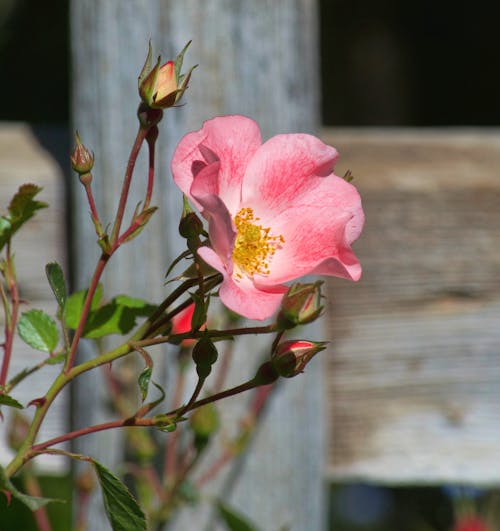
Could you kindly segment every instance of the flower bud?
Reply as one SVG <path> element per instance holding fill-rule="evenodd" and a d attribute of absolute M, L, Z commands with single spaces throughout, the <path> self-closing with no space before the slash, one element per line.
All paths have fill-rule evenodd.
<path fill-rule="evenodd" d="M 196 365 L 197 374 L 201 378 L 205 378 L 211 373 L 211 367 L 216 361 L 218 357 L 218 353 L 216 348 L 210 338 L 206 337 L 202 337 L 193 348 L 192 357 Z"/>
<path fill-rule="evenodd" d="M 73 170 L 81 176 L 89 174 L 93 167 L 94 163 L 94 156 L 81 142 L 78 132 L 77 131 L 75 135 L 76 141 L 76 146 L 73 152 L 70 157 L 71 164 Z"/>
<path fill-rule="evenodd" d="M 196 67 L 192 67 L 184 76 L 180 73 L 185 52 L 190 43 L 190 41 L 173 61 L 168 61 L 161 66 L 161 57 L 158 57 L 157 63 L 151 68 L 152 54 L 152 49 L 150 43 L 147 57 L 138 81 L 139 94 L 143 102 L 152 108 L 161 109 L 165 109 L 174 106 L 181 98 L 187 88 L 192 71 Z"/>
<path fill-rule="evenodd" d="M 326 342 L 315 342 L 303 340 L 291 340 L 280 343 L 271 356 L 271 363 L 279 375 L 283 377 L 290 378 L 302 373 L 308 362 L 319 352 L 326 348 Z"/>
<path fill-rule="evenodd" d="M 319 317 L 323 309 L 321 305 L 321 289 L 322 281 L 317 281 L 314 283 L 309 283 L 305 284 L 299 283 L 292 285 L 283 299 L 281 305 L 281 309 L 278 316 L 278 323 L 283 328 L 292 328 L 297 325 L 307 324 Z"/>

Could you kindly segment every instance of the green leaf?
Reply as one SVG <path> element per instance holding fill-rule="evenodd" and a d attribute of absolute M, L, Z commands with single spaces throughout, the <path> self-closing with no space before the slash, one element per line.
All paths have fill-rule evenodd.
<path fill-rule="evenodd" d="M 5 491 L 11 494 L 15 498 L 28 507 L 31 511 L 35 511 L 46 505 L 48 503 L 54 501 L 61 501 L 59 500 L 29 496 L 18 491 L 7 476 L 4 469 L 0 465 L 0 492 Z"/>
<path fill-rule="evenodd" d="M 24 184 L 18 190 L 10 202 L 8 209 L 8 215 L 2 216 L 0 224 L 0 250 L 12 237 L 17 230 L 27 221 L 34 216 L 35 212 L 40 209 L 49 206 L 45 203 L 32 199 L 43 189 L 33 184 Z"/>
<path fill-rule="evenodd" d="M 4 405 L 20 409 L 23 409 L 24 407 L 22 404 L 15 399 L 8 395 L 4 394 L 0 394 L 0 405 Z"/>
<path fill-rule="evenodd" d="M 64 352 L 63 353 L 53 356 L 49 357 L 46 361 L 47 365 L 55 365 L 64 362 L 68 353 Z"/>
<path fill-rule="evenodd" d="M 146 521 L 144 513 L 132 495 L 127 488 L 122 482 L 100 463 L 93 461 L 93 462 L 102 490 L 104 506 L 109 520 L 114 531 L 146 531 Z"/>
<path fill-rule="evenodd" d="M 219 515 L 226 525 L 230 531 L 258 531 L 258 527 L 232 508 L 220 501 L 219 500 L 217 507 Z"/>
<path fill-rule="evenodd" d="M 59 340 L 59 336 L 57 326 L 54 320 L 48 315 L 41 310 L 34 309 L 22 314 L 18 324 L 18 332 L 23 341 L 33 348 L 48 353 L 53 352 L 57 345 Z"/>
<path fill-rule="evenodd" d="M 142 403 L 146 399 L 148 392 L 149 384 L 152 374 L 153 367 L 147 366 L 141 373 L 138 378 L 138 382 L 141 393 Z"/>
<path fill-rule="evenodd" d="M 88 290 L 81 290 L 74 293 L 67 298 L 64 310 L 64 321 L 67 326 L 72 329 L 76 329 L 78 325 Z M 102 298 L 103 292 L 103 288 L 101 284 L 99 284 L 92 299 L 91 310 L 98 308 Z"/>
<path fill-rule="evenodd" d="M 61 266 L 56 262 L 52 262 L 47 264 L 45 269 L 48 280 L 57 301 L 61 309 L 64 309 L 67 297 L 64 276 Z"/>

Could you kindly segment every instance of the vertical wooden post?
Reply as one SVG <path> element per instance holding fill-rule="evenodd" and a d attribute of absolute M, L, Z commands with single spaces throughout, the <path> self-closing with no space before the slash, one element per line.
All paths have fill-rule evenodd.
<path fill-rule="evenodd" d="M 73 0 L 71 10 L 73 72 L 73 124 L 79 131 L 84 143 L 96 151 L 95 188 L 98 206 L 105 221 L 113 216 L 128 152 L 137 127 L 135 113 L 138 100 L 136 80 L 151 38 L 156 53 L 162 52 L 164 58 L 173 57 L 190 38 L 194 41 L 186 57 L 186 65 L 199 63 L 186 96 L 184 107 L 168 111 L 160 128 L 160 162 L 154 203 L 161 207 L 160 212 L 140 237 L 114 259 L 105 282 L 111 293 L 125 292 L 158 301 L 166 266 L 182 245 L 176 233 L 182 198 L 170 180 L 169 161 L 178 139 L 188 131 L 199 128 L 203 120 L 221 114 L 246 114 L 260 122 L 264 138 L 283 132 L 314 132 L 318 124 L 318 48 L 316 0 L 185 0 Z M 323 526 L 322 480 L 323 460 L 322 396 L 320 362 L 315 362 L 309 367 L 306 375 L 285 384 L 275 396 L 247 459 L 243 461 L 228 493 L 226 481 L 220 481 L 211 488 L 267 529 L 275 529 L 288 523 L 293 530 L 320 530 Z M 98 253 L 82 189 L 75 185 L 73 192 L 74 232 L 74 276 L 76 287 L 83 287 L 87 283 Z M 100 386 L 93 375 L 78 385 L 75 400 L 75 421 L 79 424 L 93 423 L 106 416 L 96 391 Z M 80 449 L 112 465 L 119 439 L 115 432 L 79 441 Z M 253 340 L 237 351 L 233 377 L 249 377 L 260 354 Z M 177 524 L 178 529 L 201 529 L 208 517 L 207 510 L 183 514 Z M 237 401 L 228 401 L 229 417 L 235 418 L 243 403 Z M 103 524 L 95 509 L 91 529 L 104 529 Z M 145 168 L 145 159 L 140 159 L 137 168 Z"/>

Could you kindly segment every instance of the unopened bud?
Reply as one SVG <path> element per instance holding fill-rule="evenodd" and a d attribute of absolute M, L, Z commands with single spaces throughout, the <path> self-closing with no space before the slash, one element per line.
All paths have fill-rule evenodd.
<path fill-rule="evenodd" d="M 138 80 L 138 86 L 139 94 L 143 102 L 149 107 L 155 109 L 165 109 L 174 106 L 181 98 L 187 88 L 192 71 L 196 67 L 192 67 L 185 75 L 181 74 L 182 63 L 184 55 L 190 43 L 190 41 L 175 59 L 161 64 L 161 57 L 158 57 L 156 64 L 152 67 L 152 49 L 150 44 L 146 60 Z"/>
<path fill-rule="evenodd" d="M 216 348 L 210 338 L 206 337 L 202 337 L 193 348 L 192 358 L 196 365 L 197 374 L 201 378 L 205 378 L 210 374 L 212 365 L 215 363 L 218 357 L 218 353 Z"/>
<path fill-rule="evenodd" d="M 321 305 L 321 289 L 322 281 L 316 281 L 318 282 L 305 284 L 299 283 L 292 285 L 287 293 L 284 297 L 281 304 L 281 309 L 278 316 L 278 323 L 283 328 L 292 328 L 297 325 L 306 324 L 313 321 L 320 316 L 323 309 Z"/>
<path fill-rule="evenodd" d="M 89 174 L 93 167 L 94 163 L 94 158 L 93 153 L 88 150 L 81 142 L 78 132 L 77 131 L 75 135 L 76 141 L 76 146 L 71 155 L 70 158 L 72 169 L 81 176 L 87 174 Z"/>
<path fill-rule="evenodd" d="M 279 344 L 275 351 L 271 356 L 271 363 L 280 376 L 290 378 L 302 373 L 308 362 L 319 352 L 326 348 L 326 342 L 316 342 L 301 340 L 290 340 Z"/>

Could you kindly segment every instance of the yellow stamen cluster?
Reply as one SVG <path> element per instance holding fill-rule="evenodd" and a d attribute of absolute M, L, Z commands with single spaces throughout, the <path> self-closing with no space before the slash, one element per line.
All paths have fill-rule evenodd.
<path fill-rule="evenodd" d="M 233 261 L 237 267 L 235 273 L 237 277 L 242 278 L 242 273 L 251 277 L 256 274 L 263 275 L 270 274 L 269 263 L 277 248 L 285 241 L 282 235 L 275 236 L 270 234 L 270 227 L 264 227 L 256 223 L 261 219 L 254 216 L 253 208 L 242 208 L 234 218 L 237 234 L 232 255 Z"/>

